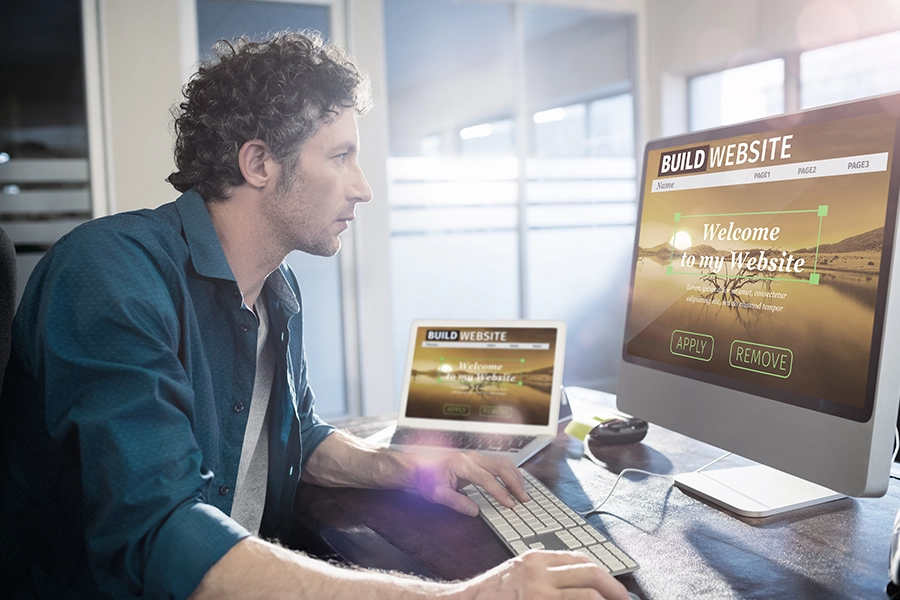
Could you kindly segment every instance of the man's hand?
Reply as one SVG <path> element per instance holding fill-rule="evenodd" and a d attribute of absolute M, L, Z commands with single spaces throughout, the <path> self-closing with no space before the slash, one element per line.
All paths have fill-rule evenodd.
<path fill-rule="evenodd" d="M 476 578 L 460 583 L 459 597 L 468 600 L 536 600 L 540 599 L 629 600 L 628 593 L 622 584 L 588 560 L 584 555 L 572 552 L 531 551 L 504 563 Z"/>
<path fill-rule="evenodd" d="M 513 507 L 516 499 L 523 502 L 529 501 L 524 489 L 524 480 L 515 465 L 507 458 L 489 457 L 471 451 L 429 457 L 398 452 L 382 446 L 377 446 L 343 431 L 335 431 L 319 445 L 310 458 L 302 475 L 303 481 L 328 486 L 393 489 L 402 488 L 416 490 L 425 498 L 433 502 L 445 505 L 461 513 L 473 516 L 478 514 L 477 504 L 457 490 L 471 482 L 482 487 L 506 506 Z"/>
<path fill-rule="evenodd" d="M 524 489 L 524 479 L 515 466 L 507 457 L 488 457 L 475 452 L 463 452 L 428 458 L 417 456 L 412 457 L 411 485 L 425 498 L 432 502 L 445 505 L 458 512 L 475 517 L 479 511 L 477 504 L 458 490 L 469 483 L 473 483 L 483 488 L 505 506 L 514 507 L 516 498 L 523 503 L 529 499 Z"/>

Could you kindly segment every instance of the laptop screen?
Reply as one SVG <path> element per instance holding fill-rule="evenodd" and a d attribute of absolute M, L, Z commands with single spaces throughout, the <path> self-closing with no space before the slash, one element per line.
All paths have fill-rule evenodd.
<path fill-rule="evenodd" d="M 555 363 L 558 329 L 550 327 L 489 327 L 437 326 L 419 326 L 415 334 L 409 381 L 405 417 L 415 418 L 478 422 L 511 423 L 529 425 L 545 425 L 549 424 L 554 376 Z"/>

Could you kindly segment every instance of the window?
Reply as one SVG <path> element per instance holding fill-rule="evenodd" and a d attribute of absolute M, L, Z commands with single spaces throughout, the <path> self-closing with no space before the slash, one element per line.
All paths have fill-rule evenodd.
<path fill-rule="evenodd" d="M 84 58 L 80 3 L 60 0 L 38 3 L 6 3 L 0 9 L 0 163 L 0 221 L 17 249 L 17 302 L 21 297 L 27 281 L 37 263 L 54 243 L 73 228 L 93 217 L 94 206 L 103 207 L 106 201 L 97 169 L 103 158 L 92 153 L 91 138 L 99 138 L 96 124 L 89 123 L 88 72 L 94 67 Z"/>
<path fill-rule="evenodd" d="M 631 17 L 580 9 L 526 3 L 384 0 L 391 157 L 388 161 L 395 380 L 401 378 L 410 323 L 415 318 L 560 319 L 570 324 L 565 383 L 614 390 L 619 352 L 624 327 L 624 295 L 628 283 L 627 264 L 632 250 L 636 194 L 636 174 L 631 62 L 633 42 Z M 585 68 L 584 56 L 604 56 L 602 68 Z"/>
<path fill-rule="evenodd" d="M 781 58 L 694 77 L 689 79 L 689 130 L 696 130 L 764 117 L 781 113 L 900 91 L 900 31 L 884 34 L 788 55 L 787 59 Z M 786 89 L 790 81 L 798 82 L 795 94 L 788 94 Z M 789 96 L 796 99 L 788 107 L 785 98 Z"/>
<path fill-rule="evenodd" d="M 800 55 L 801 108 L 807 108 L 896 91 L 900 89 L 900 31 L 803 52 Z"/>
<path fill-rule="evenodd" d="M 462 128 L 459 132 L 460 144 L 460 154 L 467 156 L 501 156 L 514 154 L 515 150 L 514 125 L 512 119 L 504 119 Z"/>
<path fill-rule="evenodd" d="M 328 35 L 330 30 L 330 8 L 326 5 L 274 0 L 196 0 L 198 24 L 199 55 L 202 60 L 212 56 L 212 47 L 220 39 L 229 39 L 245 35 L 253 39 L 264 39 L 271 33 L 286 29 L 312 29 Z"/>
<path fill-rule="evenodd" d="M 780 58 L 690 78 L 689 83 L 689 126 L 692 131 L 761 118 L 772 115 L 783 113 L 785 109 L 785 60 Z"/>
<path fill-rule="evenodd" d="M 588 105 L 589 117 L 589 155 L 594 156 L 621 157 L 633 157 L 635 153 L 634 120 L 634 99 L 630 93 L 625 93 L 593 101 Z"/>
<path fill-rule="evenodd" d="M 534 113 L 533 117 L 535 142 L 534 155 L 539 156 L 553 156 L 557 157 L 572 156 L 584 156 L 588 154 L 587 115 L 587 108 L 585 103 L 549 109 Z"/>

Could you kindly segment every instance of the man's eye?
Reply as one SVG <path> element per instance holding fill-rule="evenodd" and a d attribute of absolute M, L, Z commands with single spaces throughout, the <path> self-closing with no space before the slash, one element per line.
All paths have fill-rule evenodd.
<path fill-rule="evenodd" d="M 347 155 L 347 153 L 342 153 L 337 155 L 334 157 L 342 162 L 343 162 L 345 158 Z"/>

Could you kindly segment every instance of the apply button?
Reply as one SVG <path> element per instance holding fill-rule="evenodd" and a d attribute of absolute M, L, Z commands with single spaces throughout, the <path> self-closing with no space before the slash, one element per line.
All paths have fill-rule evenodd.
<path fill-rule="evenodd" d="M 671 337 L 670 346 L 670 352 L 675 355 L 708 362 L 712 359 L 714 344 L 714 338 L 710 335 L 680 330 L 674 330 Z"/>
<path fill-rule="evenodd" d="M 443 404 L 443 414 L 450 416 L 467 416 L 471 413 L 471 408 L 469 405 L 451 404 Z"/>
<path fill-rule="evenodd" d="M 729 360 L 731 367 L 782 378 L 788 378 L 792 371 L 793 352 L 789 349 L 759 344 L 735 339 L 731 346 Z"/>

